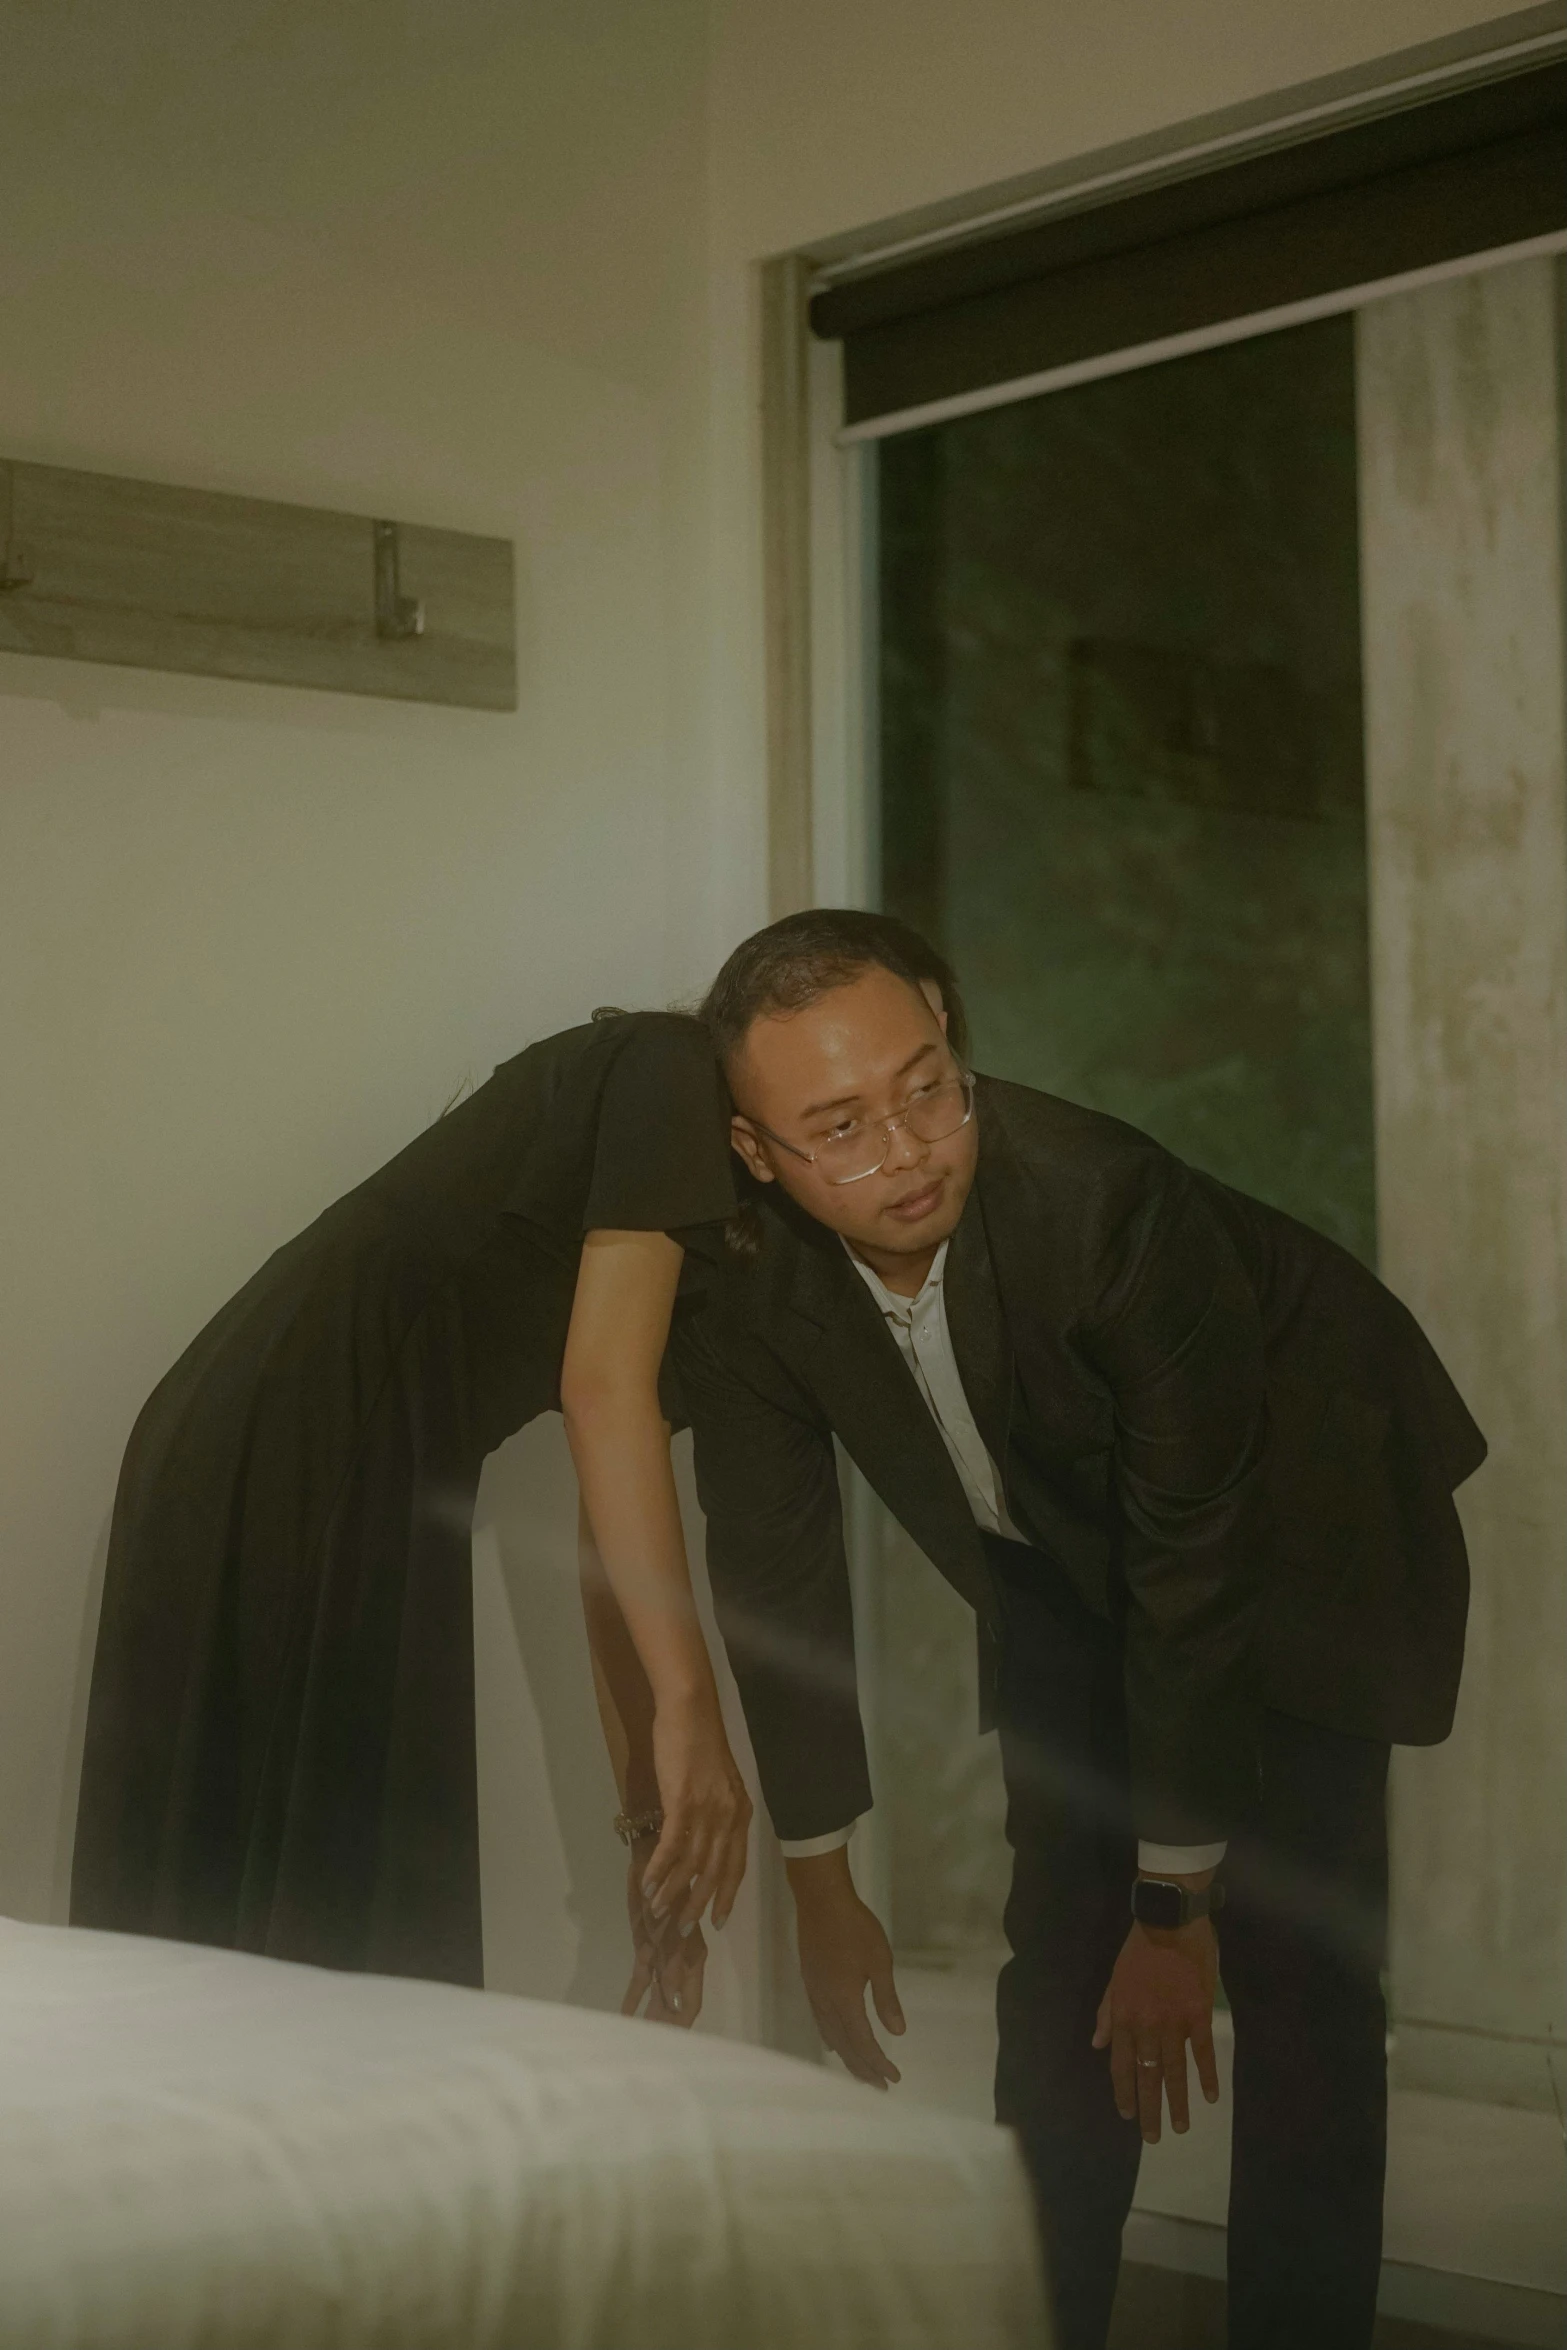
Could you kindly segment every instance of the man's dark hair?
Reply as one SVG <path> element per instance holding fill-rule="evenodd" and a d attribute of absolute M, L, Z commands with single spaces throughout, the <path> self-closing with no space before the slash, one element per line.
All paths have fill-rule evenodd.
<path fill-rule="evenodd" d="M 755 1019 L 798 1011 L 873 968 L 882 967 L 915 987 L 928 980 L 939 988 L 948 1017 L 947 1036 L 957 1058 L 967 1065 L 968 1043 L 966 1020 L 956 977 L 950 965 L 917 931 L 894 916 L 857 909 L 815 908 L 788 915 L 745 939 L 726 960 L 699 1009 L 722 1065 L 731 1064 Z"/>

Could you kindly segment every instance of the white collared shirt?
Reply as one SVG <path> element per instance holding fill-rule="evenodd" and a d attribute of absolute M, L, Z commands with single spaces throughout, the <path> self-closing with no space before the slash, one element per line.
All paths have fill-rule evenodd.
<path fill-rule="evenodd" d="M 920 1291 L 911 1298 L 891 1291 L 851 1249 L 847 1251 L 887 1323 L 956 1469 L 975 1522 L 985 1531 L 1019 1542 L 1024 1540 L 1007 1514 L 1000 1480 L 973 1417 L 961 1380 L 947 1318 L 944 1277 L 949 1242 L 943 1241 Z"/>
<path fill-rule="evenodd" d="M 983 1530 L 1015 1542 L 1026 1541 L 1007 1513 L 1003 1485 L 985 1446 L 963 1388 L 947 1317 L 944 1278 L 949 1243 L 943 1242 L 918 1293 L 911 1298 L 892 1292 L 844 1241 L 845 1249 L 884 1317 L 957 1472 L 975 1522 Z M 1142 1842 L 1139 1846 L 1139 1865 L 1145 1872 L 1192 1873 L 1216 1866 L 1226 1850 L 1223 1842 L 1190 1848 Z M 836 1849 L 849 1840 L 857 1821 L 813 1840 L 781 1842 L 785 1857 L 802 1858 Z"/>

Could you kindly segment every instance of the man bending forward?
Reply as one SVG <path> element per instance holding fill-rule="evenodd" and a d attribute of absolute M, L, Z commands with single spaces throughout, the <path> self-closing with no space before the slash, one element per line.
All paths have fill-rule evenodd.
<path fill-rule="evenodd" d="M 1127 1125 L 1030 1089 L 971 1076 L 958 1054 L 950 976 L 919 939 L 880 918 L 818 910 L 771 926 L 731 956 L 706 1006 L 737 1106 L 733 1140 L 757 1186 L 751 1253 L 733 1255 L 677 1341 L 717 1605 L 796 1898 L 804 1978 L 824 2037 L 864 2079 L 897 2078 L 864 2013 L 868 1985 L 884 2026 L 900 2029 L 886 1938 L 848 1875 L 846 1835 L 869 1803 L 833 1442 L 836 1435 L 914 1540 L 976 1609 L 986 1699 L 1000 1728 L 1014 1863 L 999 2000 L 998 2118 L 1016 2128 L 1037 2190 L 1064 2350 L 1103 2345 L 1142 2142 L 1187 2123 L 1187 2047 L 1213 2099 L 1212 2004 L 1221 1968 L 1235 2027 L 1229 2319 L 1232 2350 L 1356 2350 L 1370 2341 L 1379 2267 L 1385 2136 L 1385 1787 L 1390 1742 L 1438 1742 L 1450 1729 L 1462 1654 L 1468 1570 L 1451 1492 L 1483 1459 L 1485 1443 L 1411 1316 L 1354 1259 L 1304 1226 L 1197 1173 Z"/>

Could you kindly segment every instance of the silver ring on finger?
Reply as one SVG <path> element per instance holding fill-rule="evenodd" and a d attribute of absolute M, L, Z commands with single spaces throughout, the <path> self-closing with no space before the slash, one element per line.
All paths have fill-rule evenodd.
<path fill-rule="evenodd" d="M 1136 2060 L 1139 2069 L 1162 2069 L 1162 2059 L 1157 2057 L 1144 2057 Z"/>

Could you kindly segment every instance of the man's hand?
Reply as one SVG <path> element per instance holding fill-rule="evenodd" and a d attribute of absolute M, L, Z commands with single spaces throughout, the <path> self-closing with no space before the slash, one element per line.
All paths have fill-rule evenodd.
<path fill-rule="evenodd" d="M 1210 1919 L 1202 1918 L 1174 1931 L 1155 1930 L 1134 1922 L 1118 1957 L 1098 2015 L 1093 2046 L 1110 2048 L 1112 2083 L 1117 2107 L 1124 2120 L 1138 2118 L 1145 2143 L 1159 2143 L 1163 2096 L 1168 2095 L 1171 2124 L 1179 2135 L 1189 2128 L 1186 2045 L 1189 2039 L 1204 2097 L 1211 2104 L 1218 2101 L 1219 2089 L 1212 2033 L 1212 2011 L 1218 1972 L 1217 1942 Z M 1204 1884 L 1208 1876 L 1180 1881 Z"/>
<path fill-rule="evenodd" d="M 872 2031 L 865 2011 L 865 1990 L 870 1989 L 878 2018 L 889 2032 L 900 2036 L 906 2028 L 894 1985 L 892 1952 L 881 1924 L 853 1889 L 846 1848 L 785 1864 L 796 1902 L 799 1953 L 804 1983 L 816 2023 L 827 2045 L 857 2078 L 883 2090 L 901 2078 Z"/>

